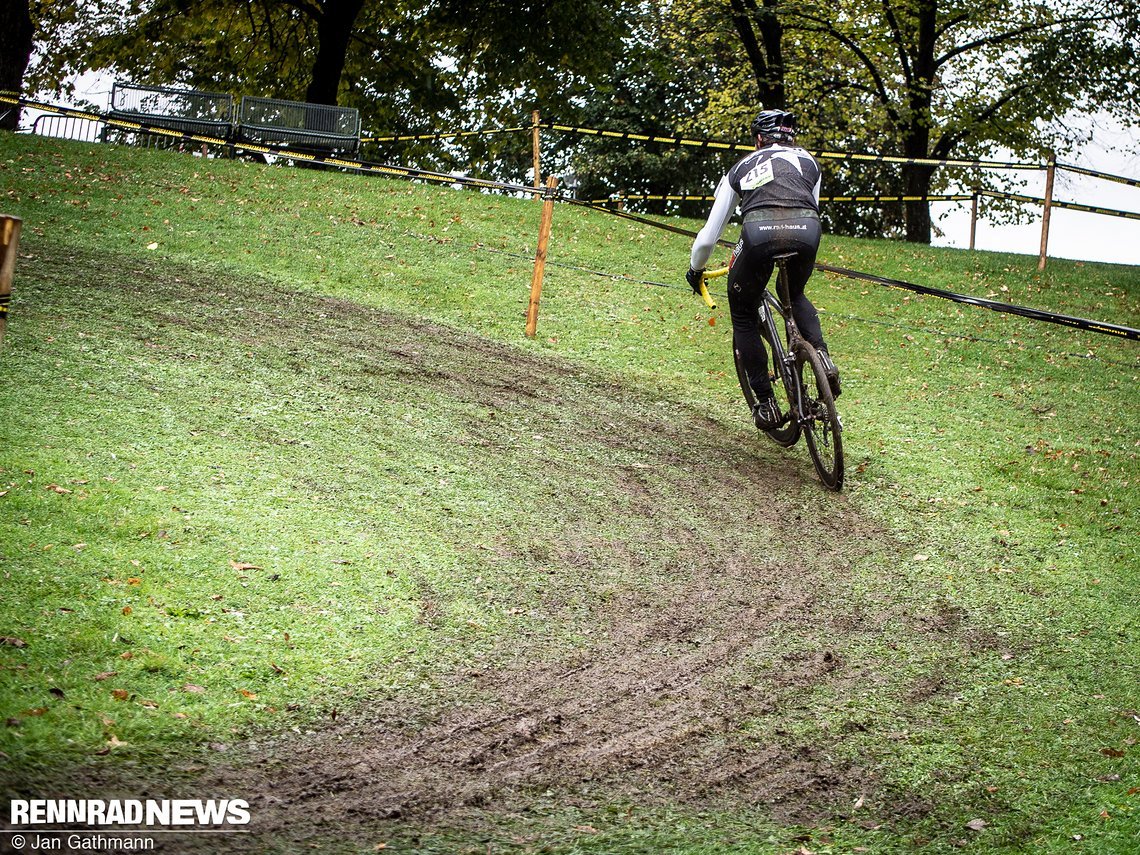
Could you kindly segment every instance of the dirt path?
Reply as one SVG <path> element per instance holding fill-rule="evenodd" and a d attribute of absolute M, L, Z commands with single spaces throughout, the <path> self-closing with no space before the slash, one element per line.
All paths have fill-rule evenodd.
<path fill-rule="evenodd" d="M 227 293 L 227 309 L 241 309 L 251 341 L 284 336 L 305 344 L 307 362 L 334 351 L 355 367 L 342 378 L 348 386 L 388 375 L 431 394 L 458 396 L 504 413 L 526 412 L 553 434 L 608 450 L 634 451 L 663 466 L 615 465 L 608 474 L 616 496 L 643 531 L 679 555 L 651 584 L 620 588 L 593 610 L 594 631 L 579 647 L 559 655 L 515 641 L 483 668 L 460 670 L 442 677 L 442 690 L 429 706 L 413 698 L 360 703 L 317 732 L 266 736 L 233 746 L 180 784 L 148 771 L 151 791 L 182 788 L 249 799 L 257 835 L 287 841 L 381 828 L 478 827 L 484 819 L 550 800 L 588 810 L 616 801 L 707 810 L 763 805 L 777 821 L 808 823 L 844 814 L 854 799 L 876 787 L 872 771 L 838 757 L 843 734 L 810 729 L 809 695 L 845 700 L 854 686 L 876 676 L 844 656 L 845 636 L 876 632 L 898 614 L 868 615 L 835 598 L 833 580 L 850 562 L 883 545 L 884 535 L 841 496 L 804 504 L 802 484 L 812 474 L 804 451 L 756 453 L 762 437 L 726 438 L 723 427 L 682 405 L 670 404 L 665 418 L 649 416 L 643 394 L 560 362 L 420 320 L 410 320 L 340 301 L 260 287 L 255 291 Z M 550 549 L 560 571 L 590 573 L 609 563 L 638 568 L 644 544 L 593 538 L 582 522 Z M 775 536 L 770 554 L 733 538 L 694 537 L 696 527 L 655 520 L 655 498 L 664 478 L 668 490 L 697 496 L 707 525 L 733 514 L 731 531 L 764 530 Z M 163 295 L 163 321 L 209 330 L 212 296 L 158 276 L 145 286 Z M 499 435 L 473 424 L 461 441 L 477 451 Z M 96 769 L 91 791 L 111 791 L 123 770 Z M 770 499 L 761 505 L 741 502 L 743 487 Z M 681 448 L 691 457 L 677 467 Z"/>

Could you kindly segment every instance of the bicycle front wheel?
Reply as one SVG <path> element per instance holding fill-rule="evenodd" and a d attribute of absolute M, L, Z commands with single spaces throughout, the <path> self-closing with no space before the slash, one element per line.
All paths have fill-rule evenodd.
<path fill-rule="evenodd" d="M 826 487 L 836 491 L 841 490 L 844 476 L 844 463 L 842 445 L 842 428 L 831 389 L 821 360 L 815 348 L 806 342 L 799 341 L 795 351 L 797 370 L 802 381 L 804 422 L 803 429 L 810 454 L 820 479 Z"/>

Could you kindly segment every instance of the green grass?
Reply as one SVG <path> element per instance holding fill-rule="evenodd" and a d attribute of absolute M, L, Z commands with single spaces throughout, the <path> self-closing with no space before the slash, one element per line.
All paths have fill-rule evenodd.
<path fill-rule="evenodd" d="M 684 474 L 717 439 L 798 473 L 778 506 L 811 509 L 842 501 L 883 531 L 835 572 L 828 591 L 839 607 L 874 618 L 842 638 L 844 660 L 869 678 L 843 689 L 821 686 L 753 732 L 806 741 L 844 731 L 832 748 L 871 767 L 880 786 L 851 821 L 807 829 L 774 821 L 763 809 L 710 814 L 657 805 L 594 812 L 551 805 L 540 823 L 498 818 L 480 834 L 570 852 L 942 850 L 1130 852 L 1140 848 L 1137 587 L 1140 577 L 1140 355 L 1135 344 L 817 273 L 810 287 L 843 374 L 848 486 L 840 499 L 817 488 L 802 446 L 787 454 L 751 436 L 741 417 L 730 360 L 727 306 L 707 312 L 681 284 L 690 245 L 684 238 L 567 206 L 557 207 L 537 340 L 522 335 L 539 211 L 534 202 L 376 179 L 0 135 L 0 207 L 25 219 L 0 392 L 0 634 L 27 646 L 0 645 L 0 705 L 6 781 L 48 780 L 69 764 L 173 761 L 256 732 L 319 726 L 336 711 L 381 698 L 447 699 L 438 681 L 461 665 L 495 660 L 524 642 L 557 655 L 585 643 L 605 595 L 652 588 L 686 547 L 660 534 L 693 526 L 706 538 L 777 551 L 771 537 L 684 490 Z M 1042 274 L 1032 258 L 826 237 L 819 259 L 833 265 L 1129 326 L 1140 326 L 1140 275 L 1131 267 L 1052 260 Z M 607 418 L 704 415 L 717 432 L 678 440 L 653 487 L 654 521 L 623 513 L 617 468 L 645 463 L 645 453 L 582 441 L 572 428 L 583 412 L 555 407 L 540 387 L 533 407 L 472 392 L 484 345 L 515 354 L 522 377 L 535 357 L 570 367 L 571 401 L 594 394 Z M 479 835 L 460 829 L 409 830 L 423 852 L 481 845 Z M 609 542 L 643 544 L 645 567 L 604 572 Z M 589 540 L 599 552 L 584 573 L 558 548 Z M 296 295 L 334 298 L 317 317 L 292 309 Z M 418 318 L 424 343 L 385 325 L 393 316 Z M 802 631 L 783 642 L 792 650 L 831 642 Z M 768 501 L 739 476 L 739 503 Z M 434 388 L 400 380 L 438 370 Z M 678 287 L 613 280 L 589 269 Z M 943 691 L 907 691 L 935 677 Z M 493 417 L 503 442 L 484 444 Z M 466 344 L 448 359 L 448 340 Z"/>

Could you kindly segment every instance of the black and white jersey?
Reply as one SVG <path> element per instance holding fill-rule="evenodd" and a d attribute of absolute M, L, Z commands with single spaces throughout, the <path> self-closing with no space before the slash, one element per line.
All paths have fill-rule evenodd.
<path fill-rule="evenodd" d="M 748 154 L 729 170 L 718 185 L 714 203 L 707 222 L 698 235 L 692 249 L 690 263 L 694 270 L 703 270 L 725 227 L 739 204 L 743 213 L 762 208 L 792 208 L 818 210 L 821 176 L 819 165 L 808 151 L 800 147 L 772 144 Z"/>
<path fill-rule="evenodd" d="M 812 155 L 803 148 L 774 144 L 755 151 L 738 162 L 727 174 L 727 180 L 732 189 L 741 200 L 741 211 L 745 214 L 754 209 L 769 207 L 810 208 L 818 212 L 821 175 L 818 164 Z"/>

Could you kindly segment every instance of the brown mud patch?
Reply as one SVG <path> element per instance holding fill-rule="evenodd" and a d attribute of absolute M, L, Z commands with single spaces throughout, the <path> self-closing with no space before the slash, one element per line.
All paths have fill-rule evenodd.
<path fill-rule="evenodd" d="M 273 342 L 303 372 L 337 371 L 345 389 L 386 380 L 502 413 L 494 430 L 475 422 L 455 441 L 477 450 L 503 445 L 502 424 L 521 411 L 553 436 L 592 443 L 600 457 L 617 449 L 638 459 L 605 467 L 615 501 L 653 543 L 592 536 L 587 521 L 569 521 L 563 542 L 547 545 L 533 560 L 586 579 L 611 566 L 635 578 L 648 544 L 675 553 L 655 578 L 617 586 L 590 607 L 591 630 L 569 651 L 513 640 L 483 667 L 465 667 L 443 675 L 431 700 L 416 696 L 367 701 L 308 731 L 257 735 L 187 768 L 95 766 L 67 772 L 68 789 L 105 794 L 119 789 L 135 798 L 167 794 L 226 794 L 250 801 L 254 832 L 282 845 L 334 835 L 350 839 L 378 828 L 479 828 L 486 818 L 552 798 L 587 813 L 613 802 L 707 810 L 761 809 L 778 822 L 809 824 L 845 816 L 855 799 L 876 788 L 875 771 L 843 756 L 844 729 L 811 728 L 813 697 L 841 706 L 858 684 L 880 677 L 846 658 L 845 639 L 879 632 L 887 622 L 907 622 L 917 632 L 954 632 L 962 615 L 937 615 L 930 628 L 886 608 L 873 614 L 842 598 L 838 581 L 854 561 L 883 546 L 885 534 L 840 496 L 803 490 L 815 478 L 803 446 L 784 453 L 761 437 L 733 431 L 678 403 L 659 405 L 637 390 L 563 362 L 423 320 L 410 319 L 340 300 L 260 286 L 225 290 L 224 310 L 244 318 L 239 333 L 251 343 Z M 217 333 L 219 295 L 151 270 L 142 284 L 106 279 L 106 261 L 73 254 L 53 260 L 87 288 L 133 289 L 162 297 L 162 309 L 145 308 L 152 322 Z M 693 496 L 694 520 L 655 519 L 655 500 L 663 488 Z M 574 493 L 574 464 L 551 459 L 541 463 Z M 912 687 L 919 700 L 944 689 L 939 675 Z M 723 538 L 709 533 L 719 520 L 732 519 Z M 167 848 L 191 848 L 195 841 L 167 841 Z M 742 540 L 747 531 L 764 532 L 766 538 Z"/>

